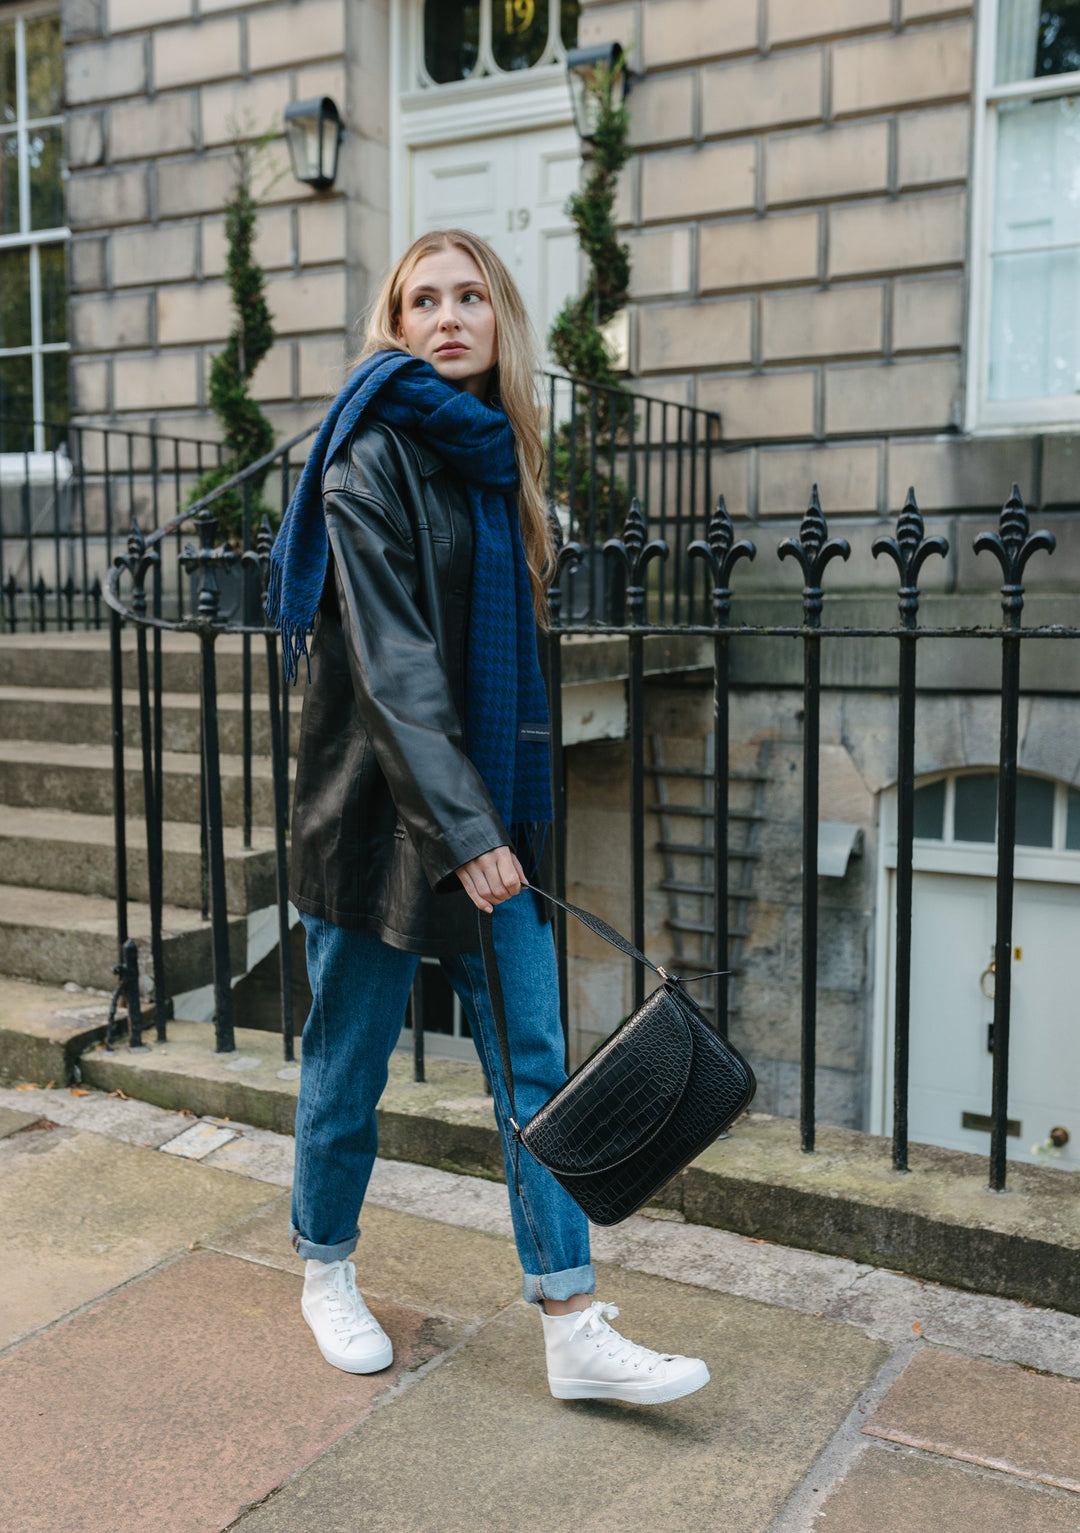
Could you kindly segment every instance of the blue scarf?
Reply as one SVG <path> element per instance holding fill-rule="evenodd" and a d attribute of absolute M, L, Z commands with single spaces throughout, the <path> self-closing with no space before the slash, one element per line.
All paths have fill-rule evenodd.
<path fill-rule="evenodd" d="M 295 681 L 324 587 L 329 551 L 321 488 L 324 467 L 363 415 L 419 435 L 463 479 L 474 529 L 474 558 L 467 646 L 465 748 L 507 827 L 534 827 L 552 820 L 546 693 L 538 662 L 532 596 L 517 510 L 518 475 L 513 433 L 504 411 L 443 380 L 429 364 L 404 352 L 382 351 L 362 361 L 332 404 L 318 433 L 272 549 L 266 611 L 281 632 L 286 679 Z"/>

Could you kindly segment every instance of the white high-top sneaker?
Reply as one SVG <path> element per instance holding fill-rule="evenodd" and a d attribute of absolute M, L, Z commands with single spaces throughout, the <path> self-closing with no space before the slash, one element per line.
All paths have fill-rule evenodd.
<path fill-rule="evenodd" d="M 627 1340 L 607 1323 L 618 1315 L 618 1307 L 595 1300 L 586 1310 L 557 1316 L 549 1315 L 541 1309 L 550 1392 L 558 1399 L 610 1399 L 646 1404 L 669 1402 L 696 1391 L 709 1382 L 710 1376 L 704 1361 L 679 1355 L 662 1354 Z"/>
<path fill-rule="evenodd" d="M 301 1305 L 303 1316 L 313 1332 L 323 1358 L 335 1367 L 351 1373 L 373 1373 L 389 1367 L 393 1359 L 392 1343 L 378 1322 L 371 1314 L 357 1289 L 354 1263 L 347 1259 L 325 1263 L 308 1259 Z"/>

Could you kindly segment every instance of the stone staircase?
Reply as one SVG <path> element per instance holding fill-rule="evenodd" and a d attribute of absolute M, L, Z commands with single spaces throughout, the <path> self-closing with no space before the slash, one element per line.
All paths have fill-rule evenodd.
<path fill-rule="evenodd" d="M 107 632 L 5 635 L 0 641 L 0 974 L 111 992 L 117 955 L 109 636 Z M 198 645 L 191 635 L 167 634 L 163 642 L 164 954 L 169 1000 L 210 984 L 210 923 L 203 919 L 199 818 L 200 799 Z M 243 849 L 241 658 L 240 639 L 228 636 L 217 644 L 227 889 L 234 977 L 264 955 L 251 940 L 254 929 L 270 931 L 273 923 L 249 919 L 275 902 L 269 734 L 261 646 L 253 644 L 252 848 Z M 150 921 L 134 633 L 124 633 L 124 721 L 130 935 L 139 943 L 141 968 L 148 979 Z M 290 726 L 294 743 L 299 723 L 298 697 L 290 697 Z"/>

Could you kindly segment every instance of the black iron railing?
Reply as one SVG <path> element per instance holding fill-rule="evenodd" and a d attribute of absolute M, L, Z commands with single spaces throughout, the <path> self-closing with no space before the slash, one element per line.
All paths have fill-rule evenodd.
<path fill-rule="evenodd" d="M 133 519 L 146 531 L 158 529 L 182 507 L 202 475 L 222 462 L 220 443 L 103 426 L 22 421 L 5 418 L 0 423 L 0 629 L 10 632 L 100 628 L 103 620 L 102 584 L 117 550 L 122 547 Z M 173 616 L 181 607 L 175 551 L 171 560 L 163 550 L 155 596 Z"/>
<path fill-rule="evenodd" d="M 10 632 L 101 627 L 101 585 L 134 520 L 159 552 L 150 599 L 158 616 L 177 619 L 198 596 L 184 593 L 183 528 L 197 511 L 192 499 L 202 476 L 223 461 L 219 443 L 106 427 L 2 421 L 0 426 L 6 450 L 0 457 L 0 592 L 3 629 Z M 620 619 L 618 582 L 606 582 L 601 544 L 624 524 L 631 497 L 636 496 L 653 535 L 667 539 L 677 556 L 705 531 L 712 502 L 711 486 L 719 439 L 719 416 L 709 412 L 545 373 L 542 380 L 546 409 L 549 504 L 564 536 L 591 550 L 568 579 L 567 610 L 578 621 Z M 657 585 L 652 616 L 661 622 L 704 619 L 704 584 L 681 562 L 691 585 L 665 575 Z M 275 519 L 287 503 L 303 463 L 286 448 L 279 448 L 259 497 Z M 240 580 L 236 571 L 220 582 L 220 609 L 238 620 Z"/>
<path fill-rule="evenodd" d="M 694 636 L 711 642 L 713 693 L 713 951 L 721 967 L 728 944 L 729 647 L 732 641 L 790 638 L 803 650 L 802 941 L 802 1147 L 814 1149 L 817 1021 L 819 766 L 822 647 L 890 640 L 897 645 L 897 788 L 899 817 L 896 926 L 893 1163 L 907 1169 L 908 1044 L 910 1027 L 915 711 L 918 646 L 956 640 L 998 644 L 1001 654 L 995 1023 L 990 1185 L 1004 1188 L 1008 1098 L 1010 985 L 1021 651 L 1024 642 L 1072 643 L 1080 637 L 1080 627 L 1022 627 L 1024 568 L 1034 553 L 1053 553 L 1053 537 L 1032 530 L 1015 485 L 995 529 L 974 538 L 976 553 L 992 553 L 1002 567 L 1002 626 L 919 626 L 919 575 L 927 558 L 947 552 L 943 538 L 926 538 L 914 494 L 910 493 L 891 534 L 877 538 L 872 554 L 893 559 L 899 574 L 897 626 L 839 627 L 826 624 L 826 578 L 833 560 L 850 558 L 846 541 L 831 538 L 815 487 L 798 531 L 779 546 L 780 560 L 794 560 L 802 572 L 802 623 L 784 626 L 742 625 L 731 621 L 732 579 L 740 561 L 755 558 L 753 542 L 737 539 L 721 495 L 705 523 L 680 501 L 647 517 L 635 494 L 615 529 L 608 476 L 609 523 L 600 520 L 601 493 L 568 496 L 570 539 L 561 545 L 547 643 L 551 700 L 556 893 L 565 894 L 568 803 L 561 725 L 564 648 L 578 635 L 603 633 L 626 642 L 630 765 L 631 927 L 635 943 L 645 944 L 645 642 L 654 637 Z M 266 648 L 281 969 L 281 1020 L 286 1058 L 293 1058 L 293 1028 L 286 893 L 288 752 L 276 635 L 258 621 L 273 535 L 268 524 L 252 529 L 250 486 L 254 469 L 232 481 L 245 503 L 243 550 L 216 547 L 213 503 L 229 485 L 145 538 L 136 526 L 109 576 L 105 595 L 113 614 L 114 736 L 117 753 L 117 888 L 120 985 L 129 987 L 132 1042 L 138 1043 L 139 1017 L 124 905 L 123 715 L 120 692 L 120 624 L 136 627 L 145 815 L 154 839 L 151 864 L 153 931 L 161 931 L 161 634 L 168 629 L 197 634 L 201 655 L 203 815 L 208 911 L 212 926 L 217 1048 L 230 1051 L 234 1043 L 222 825 L 215 645 L 224 633 L 241 634 L 245 657 L 244 824 L 250 845 L 252 640 Z M 163 544 L 194 520 L 199 546 L 183 548 L 179 564 L 197 578 L 198 602 L 192 613 L 172 620 L 147 612 Z M 626 403 L 616 405 L 608 462 L 642 488 L 640 429 Z M 245 622 L 225 622 L 217 587 L 225 571 L 240 569 Z M 598 450 L 592 419 L 579 439 L 573 394 L 567 396 L 567 453 Z M 166 1036 L 166 1000 L 159 943 L 152 955 L 158 1037 Z M 285 482 L 302 438 L 294 438 L 257 467 L 277 465 Z M 567 932 L 560 921 L 556 932 L 565 1011 Z M 576 605 L 572 595 L 585 570 L 591 600 Z M 423 1070 L 423 1024 L 413 1032 L 418 1074 Z M 603 392 L 584 390 L 590 401 L 599 431 Z M 721 986 L 715 1023 L 724 1032 L 729 1019 Z M 635 1005 L 644 997 L 645 972 L 635 974 Z M 423 1017 L 417 993 L 413 1020 Z"/>

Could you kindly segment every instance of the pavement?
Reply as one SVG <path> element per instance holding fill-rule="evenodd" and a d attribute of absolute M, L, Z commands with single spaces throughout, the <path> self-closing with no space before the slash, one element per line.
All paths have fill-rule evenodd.
<path fill-rule="evenodd" d="M 594 1236 L 602 1297 L 621 1306 L 620 1328 L 644 1343 L 705 1356 L 713 1382 L 688 1399 L 656 1408 L 553 1400 L 545 1387 L 539 1319 L 523 1301 L 502 1185 L 405 1162 L 378 1162 L 364 1216 L 358 1268 L 362 1289 L 395 1343 L 395 1364 L 379 1376 L 345 1376 L 324 1364 L 298 1311 L 302 1269 L 286 1241 L 293 1140 L 277 1132 L 172 1111 L 83 1087 L 0 1089 L 0 1201 L 8 1235 L 0 1251 L 0 1528 L 5 1533 L 338 1533 L 515 1533 L 541 1524 L 547 1533 L 697 1533 L 929 1533 L 1080 1533 L 1080 1318 L 688 1223 L 659 1208 Z"/>

